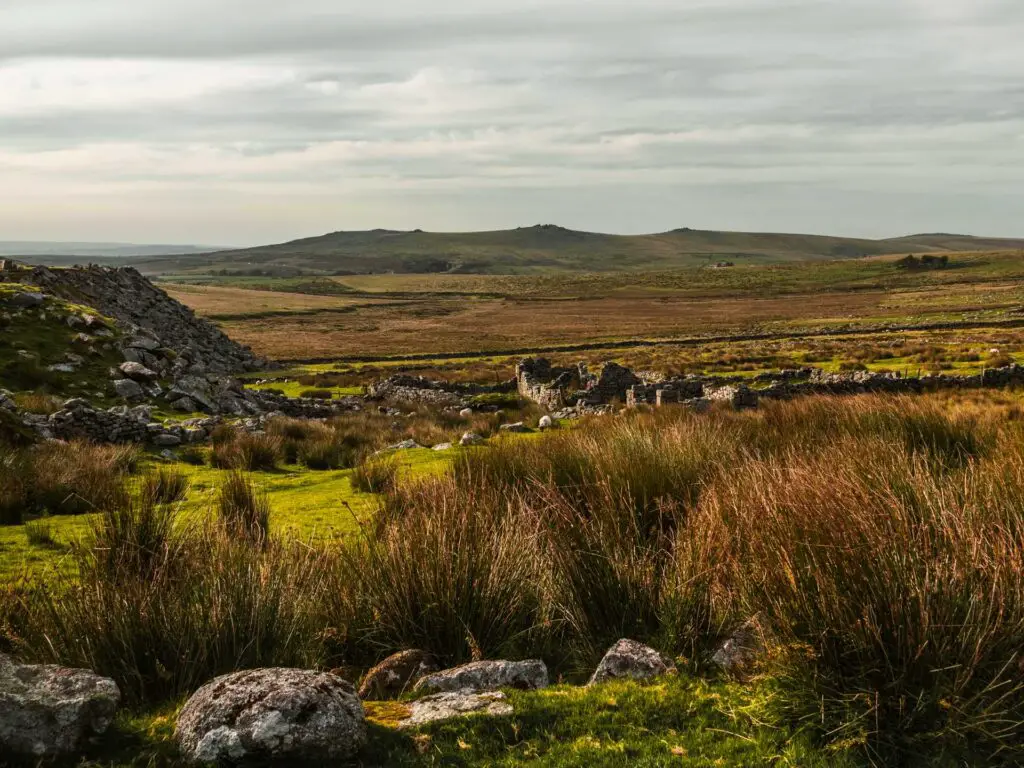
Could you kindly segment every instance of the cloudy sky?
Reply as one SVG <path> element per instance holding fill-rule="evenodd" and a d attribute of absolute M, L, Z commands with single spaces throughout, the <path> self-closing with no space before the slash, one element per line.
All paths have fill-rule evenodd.
<path fill-rule="evenodd" d="M 661 231 L 677 227 L 885 236 L 930 230 L 1024 237 L 1024 2 L 1017 0 L 322 0 L 0 0 L 0 239 L 103 240 L 246 245 L 351 228 L 467 230 L 547 223 L 608 232 Z"/>

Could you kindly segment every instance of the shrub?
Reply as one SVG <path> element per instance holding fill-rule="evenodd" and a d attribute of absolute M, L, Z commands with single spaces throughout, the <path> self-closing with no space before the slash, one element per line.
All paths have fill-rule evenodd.
<path fill-rule="evenodd" d="M 171 546 L 175 514 L 173 507 L 157 503 L 155 499 L 144 493 L 138 501 L 127 499 L 122 503 L 107 510 L 91 523 L 94 538 L 91 547 L 85 551 L 85 557 L 80 559 L 80 566 L 101 578 L 117 583 L 129 583 L 134 580 L 148 578 L 158 571 L 168 568 L 173 557 Z"/>
<path fill-rule="evenodd" d="M 240 669 L 277 666 L 309 668 L 321 665 L 323 621 L 314 609 L 324 599 L 326 566 L 321 555 L 309 549 L 268 544 L 265 549 L 255 548 L 221 531 L 202 528 L 184 531 L 152 549 L 124 550 L 148 553 L 147 568 L 136 572 L 131 558 L 121 561 L 112 579 L 104 556 L 83 549 L 75 555 L 80 572 L 77 578 L 67 577 L 51 589 L 37 591 L 26 597 L 28 621 L 19 622 L 16 642 L 19 652 L 30 661 L 55 662 L 88 668 L 115 679 L 128 703 L 134 706 L 179 700 L 216 676 Z"/>
<path fill-rule="evenodd" d="M 185 473 L 162 467 L 143 478 L 140 489 L 142 498 L 156 504 L 169 504 L 183 500 L 187 494 L 189 486 L 189 481 Z"/>
<path fill-rule="evenodd" d="M 20 525 L 29 505 L 28 490 L 26 486 L 27 470 L 24 452 L 0 448 L 0 525 Z"/>
<path fill-rule="evenodd" d="M 60 410 L 62 406 L 62 401 L 57 397 L 40 393 L 18 393 L 14 399 L 18 406 L 23 410 L 30 413 L 44 415 L 50 415 Z"/>
<path fill-rule="evenodd" d="M 219 488 L 217 499 L 217 508 L 220 520 L 225 529 L 234 537 L 263 545 L 268 540 L 269 532 L 270 504 L 266 492 L 258 488 L 246 474 L 236 470 L 228 475 Z"/>

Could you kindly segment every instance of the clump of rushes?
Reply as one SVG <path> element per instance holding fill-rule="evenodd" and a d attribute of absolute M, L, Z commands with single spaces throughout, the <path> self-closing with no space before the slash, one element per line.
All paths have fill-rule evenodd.
<path fill-rule="evenodd" d="M 75 515 L 102 511 L 123 503 L 125 492 L 123 481 L 125 476 L 137 468 L 138 452 L 136 448 L 116 446 L 99 446 L 81 442 L 60 443 L 52 441 L 28 450 L 24 456 L 25 485 L 29 509 L 56 515 Z"/>
<path fill-rule="evenodd" d="M 264 545 L 269 537 L 270 504 L 266 492 L 258 487 L 247 474 L 236 470 L 227 475 L 219 488 L 217 498 L 217 509 L 220 520 L 225 530 L 231 535 L 240 539 Z"/>
<path fill-rule="evenodd" d="M 279 436 L 263 433 L 250 433 L 238 430 L 221 434 L 214 439 L 210 456 L 211 465 L 216 468 L 255 471 L 271 471 L 277 469 L 283 455 L 283 441 Z"/>
<path fill-rule="evenodd" d="M 184 473 L 165 467 L 161 467 L 142 478 L 140 493 L 143 498 L 157 504 L 170 504 L 183 500 L 187 494 L 189 486 L 189 480 Z"/>
<path fill-rule="evenodd" d="M 389 492 L 396 487 L 399 474 L 399 464 L 393 457 L 373 457 L 365 460 L 356 466 L 352 473 L 352 486 L 361 492 L 379 494 Z"/>

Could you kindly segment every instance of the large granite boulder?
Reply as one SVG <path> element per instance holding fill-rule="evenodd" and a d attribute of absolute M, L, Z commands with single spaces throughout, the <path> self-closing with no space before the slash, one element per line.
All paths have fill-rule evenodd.
<path fill-rule="evenodd" d="M 603 658 L 589 681 L 590 685 L 616 679 L 624 679 L 643 680 L 677 672 L 674 661 L 663 656 L 654 649 L 633 640 L 622 639 L 612 646 Z"/>
<path fill-rule="evenodd" d="M 219 677 L 203 686 L 191 696 L 179 714 L 176 737 L 182 756 L 189 762 L 226 764 L 262 762 L 277 765 L 322 765 L 350 759 L 366 742 L 367 732 L 364 710 L 352 686 L 341 678 L 329 673 L 281 668 L 269 668 L 239 672 Z"/>
<path fill-rule="evenodd" d="M 50 665 L 21 665 L 0 653 L 0 755 L 16 755 L 35 758 L 48 758 L 73 754 L 81 750 L 90 738 L 105 732 L 111 723 L 121 699 L 120 691 L 113 680 L 99 676 L 90 671 Z"/>
<path fill-rule="evenodd" d="M 358 692 L 359 697 L 364 700 L 388 700 L 397 698 L 424 676 L 438 670 L 438 666 L 429 653 L 418 650 L 407 650 L 392 655 L 371 669 L 364 678 Z"/>
<path fill-rule="evenodd" d="M 528 660 L 526 661 L 478 661 L 423 677 L 415 686 L 416 692 L 493 691 L 505 688 L 532 690 L 543 688 L 548 685 L 548 671 L 542 660 Z"/>

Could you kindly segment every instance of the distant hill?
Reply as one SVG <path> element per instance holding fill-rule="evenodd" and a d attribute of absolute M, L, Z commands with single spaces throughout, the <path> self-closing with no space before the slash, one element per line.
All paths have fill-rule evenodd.
<path fill-rule="evenodd" d="M 553 225 L 541 225 L 511 230 L 457 233 L 381 230 L 340 232 L 273 245 L 200 254 L 188 254 L 132 261 L 148 274 L 211 273 L 287 275 L 304 274 L 425 273 L 531 273 L 551 271 L 611 271 L 698 266 L 722 261 L 753 263 L 825 260 L 908 252 L 923 253 L 1024 248 L 1024 240 L 1010 240 L 951 235 L 924 235 L 886 240 L 875 240 L 792 234 L 724 232 L 680 229 L 658 234 L 627 236 L 574 231 Z"/>
<path fill-rule="evenodd" d="M 89 260 L 113 263 L 126 259 L 145 259 L 169 255 L 207 253 L 213 250 L 210 246 L 188 245 L 157 245 L 113 243 L 28 241 L 0 241 L 0 257 L 12 257 L 28 263 L 58 265 L 69 264 Z"/>

